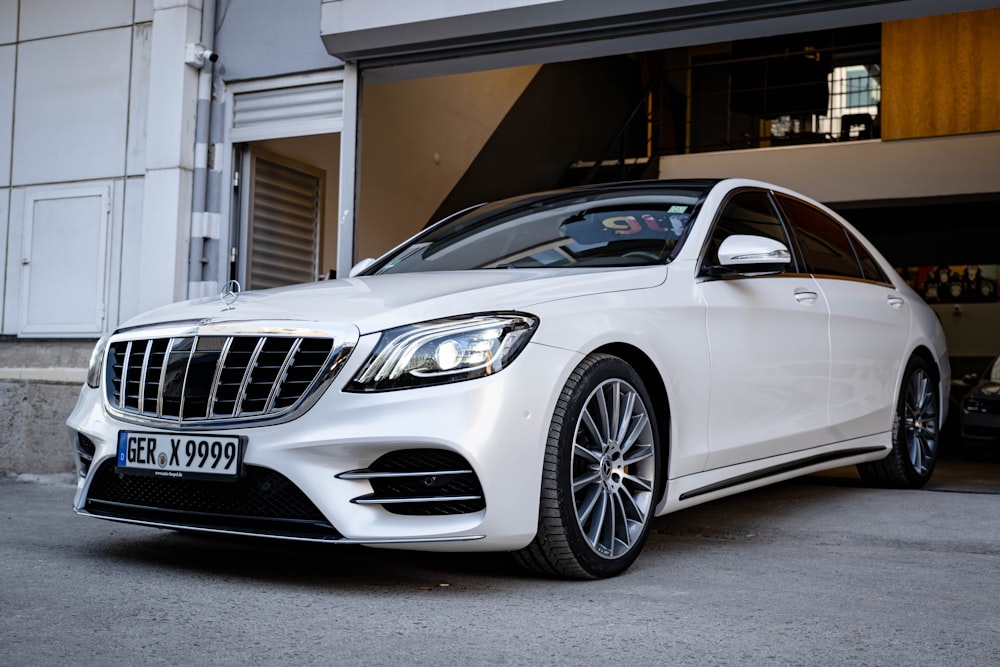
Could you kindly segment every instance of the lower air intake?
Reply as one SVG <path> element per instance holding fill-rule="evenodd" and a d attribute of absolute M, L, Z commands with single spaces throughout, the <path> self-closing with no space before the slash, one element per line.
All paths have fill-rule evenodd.
<path fill-rule="evenodd" d="M 207 528 L 282 537 L 341 539 L 341 535 L 325 518 L 315 505 L 288 478 L 270 469 L 248 465 L 236 481 L 215 481 L 170 479 L 148 476 L 117 474 L 114 459 L 102 463 L 94 477 L 87 495 L 85 509 L 93 515 L 165 524 L 180 527 Z"/>
<path fill-rule="evenodd" d="M 388 512 L 401 515 L 445 515 L 474 513 L 485 509 L 485 500 L 480 482 L 469 464 L 462 456 L 450 451 L 426 449 L 393 451 L 379 458 L 368 468 L 341 473 L 338 478 L 369 480 L 373 493 L 355 498 L 351 502 L 366 505 L 380 505 Z"/>

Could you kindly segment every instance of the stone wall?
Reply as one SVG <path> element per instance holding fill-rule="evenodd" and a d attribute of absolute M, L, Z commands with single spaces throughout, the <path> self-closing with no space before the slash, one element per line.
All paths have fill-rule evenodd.
<path fill-rule="evenodd" d="M 51 473 L 70 472 L 74 470 L 73 455 L 64 424 L 73 407 L 86 374 L 86 367 L 94 341 L 0 341 L 0 472 L 27 473 Z"/>

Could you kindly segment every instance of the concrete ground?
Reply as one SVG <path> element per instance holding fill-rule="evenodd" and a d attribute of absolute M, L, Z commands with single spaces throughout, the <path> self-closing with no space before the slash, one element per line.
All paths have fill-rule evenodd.
<path fill-rule="evenodd" d="M 906 491 L 865 489 L 850 468 L 757 490 L 657 519 L 645 553 L 623 577 L 595 582 L 552 582 L 523 575 L 502 555 L 437 555 L 262 541 L 196 537 L 79 517 L 71 513 L 72 477 L 0 477 L 0 665 L 265 664 L 419 665 L 526 664 L 583 665 L 996 665 L 1000 651 L 1000 461 L 944 460 L 926 490 Z"/>

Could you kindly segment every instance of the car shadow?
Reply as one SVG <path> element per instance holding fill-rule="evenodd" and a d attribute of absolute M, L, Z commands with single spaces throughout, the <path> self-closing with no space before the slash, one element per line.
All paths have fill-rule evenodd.
<path fill-rule="evenodd" d="M 99 538 L 91 543 L 99 558 L 111 558 L 135 568 L 163 568 L 217 577 L 236 578 L 273 584 L 344 590 L 410 589 L 419 590 L 466 586 L 480 588 L 488 581 L 503 581 L 505 586 L 530 585 L 539 578 L 521 569 L 507 553 L 452 553 L 422 552 L 232 536 L 130 527 L 124 531 L 119 524 L 105 539 Z M 714 544 L 765 539 L 782 534 L 781 522 L 842 502 L 847 494 L 866 488 L 853 468 L 841 468 L 756 489 L 708 502 L 654 519 L 651 534 L 640 562 L 653 558 L 671 558 L 671 552 L 701 550 L 710 554 Z M 948 491 L 968 476 L 957 462 L 943 461 L 926 491 Z M 1000 466 L 992 466 L 989 472 L 987 493 L 1000 491 Z"/>
<path fill-rule="evenodd" d="M 446 586 L 456 580 L 485 577 L 510 578 L 531 578 L 513 562 L 509 555 L 501 553 L 452 553 L 414 552 L 357 546 L 285 541 L 271 539 L 163 530 L 146 537 L 104 542 L 100 548 L 105 556 L 139 568 L 150 567 L 173 569 L 214 576 L 296 586 L 370 589 L 409 586 L 428 588 Z"/>
<path fill-rule="evenodd" d="M 408 551 L 348 545 L 325 544 L 132 527 L 123 531 L 119 525 L 107 538 L 90 543 L 98 558 L 114 560 L 129 569 L 157 568 L 272 584 L 343 590 L 401 589 L 430 590 L 438 588 L 472 586 L 481 589 L 484 581 L 501 580 L 509 587 L 538 581 L 538 577 L 521 569 L 507 553 L 448 553 Z M 668 559 L 672 548 L 706 548 L 705 540 L 742 540 L 748 523 L 766 525 L 767 519 L 786 506 L 801 506 L 802 502 L 822 503 L 854 482 L 833 477 L 828 479 L 804 478 L 726 498 L 654 519 L 644 557 L 657 553 Z"/>
<path fill-rule="evenodd" d="M 688 546 L 709 541 L 748 541 L 779 534 L 782 530 L 776 526 L 783 518 L 795 513 L 808 512 L 843 498 L 845 492 L 865 487 L 853 469 L 843 469 L 793 479 L 700 504 L 657 518 L 651 527 L 656 539 L 651 539 L 666 550 L 684 544 Z"/>

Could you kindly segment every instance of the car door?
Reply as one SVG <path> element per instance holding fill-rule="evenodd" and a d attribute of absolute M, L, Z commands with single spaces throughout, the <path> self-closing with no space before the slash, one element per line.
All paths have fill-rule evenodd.
<path fill-rule="evenodd" d="M 706 327 L 710 351 L 709 448 L 707 467 L 711 469 L 784 454 L 824 444 L 828 435 L 829 347 L 828 331 L 829 315 L 827 300 L 812 276 L 797 270 L 795 261 L 787 271 L 773 275 L 725 275 L 716 270 L 719 243 L 732 234 L 766 236 L 793 248 L 768 191 L 749 189 L 735 192 L 722 207 L 703 251 L 697 287 L 706 306 Z"/>
<path fill-rule="evenodd" d="M 905 354 L 911 320 L 909 307 L 903 294 L 896 290 L 872 254 L 853 233 L 827 212 L 799 199 L 778 193 L 777 200 L 798 242 L 805 262 L 826 297 L 830 309 L 831 369 L 830 416 L 833 439 L 846 440 L 885 432 L 891 427 L 898 375 Z"/>

